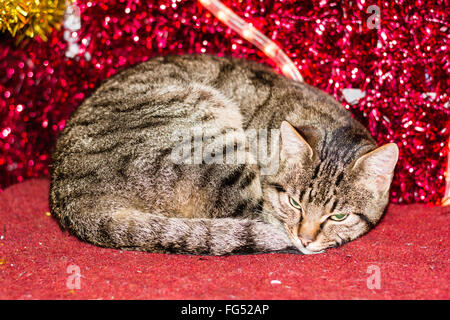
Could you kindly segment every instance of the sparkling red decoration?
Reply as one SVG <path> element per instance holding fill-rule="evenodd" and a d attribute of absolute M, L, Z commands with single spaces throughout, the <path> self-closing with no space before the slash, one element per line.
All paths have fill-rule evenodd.
<path fill-rule="evenodd" d="M 223 2 L 236 13 L 277 43 L 297 65 L 306 82 L 332 94 L 367 127 L 379 143 L 396 142 L 400 148 L 400 158 L 392 188 L 392 201 L 403 203 L 418 202 L 438 202 L 444 193 L 444 173 L 448 151 L 446 147 L 450 131 L 448 32 L 450 27 L 445 1 L 391 1 L 343 1 L 331 0 L 295 1 L 227 0 Z M 68 117 L 82 101 L 104 79 L 127 67 L 158 55 L 205 52 L 243 57 L 273 65 L 269 58 L 215 18 L 196 1 L 172 0 L 155 1 L 133 0 L 104 0 L 88 1 L 78 0 L 81 17 L 81 29 L 66 27 L 49 35 L 47 43 L 35 38 L 15 47 L 14 39 L 6 35 L 0 35 L 0 184 L 2 188 L 28 178 L 48 175 L 51 150 Z M 343 90 L 349 88 L 362 90 L 364 97 L 352 104 L 345 100 Z M 370 5 L 378 6 L 380 15 L 379 28 L 375 22 Z"/>

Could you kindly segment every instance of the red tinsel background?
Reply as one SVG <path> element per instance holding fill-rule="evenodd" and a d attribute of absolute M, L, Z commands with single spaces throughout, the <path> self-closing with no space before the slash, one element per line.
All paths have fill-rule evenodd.
<path fill-rule="evenodd" d="M 392 188 L 392 201 L 400 203 L 420 202 L 437 203 L 444 194 L 447 147 L 450 127 L 448 42 L 449 36 L 448 2 L 443 0 L 430 1 L 420 0 L 411 1 L 319 0 L 306 1 L 284 0 L 224 0 L 224 4 L 276 42 L 297 65 L 306 82 L 332 94 L 366 126 L 379 143 L 396 142 L 400 148 L 400 158 Z M 51 151 L 59 134 L 73 110 L 91 93 L 102 80 L 125 68 L 158 55 L 205 52 L 247 58 L 273 65 L 269 58 L 215 18 L 195 0 L 95 0 L 89 1 L 77 0 L 81 15 L 81 29 L 69 32 L 63 28 L 50 34 L 46 43 L 38 38 L 15 45 L 14 39 L 5 34 L 0 36 L 0 187 L 4 188 L 28 178 L 48 175 Z M 345 88 L 361 89 L 366 95 L 355 104 L 349 104 L 342 93 Z M 380 28 L 370 28 L 368 21 L 372 14 L 366 11 L 371 4 L 380 7 Z M 66 57 L 70 42 L 78 46 L 74 57 Z"/>

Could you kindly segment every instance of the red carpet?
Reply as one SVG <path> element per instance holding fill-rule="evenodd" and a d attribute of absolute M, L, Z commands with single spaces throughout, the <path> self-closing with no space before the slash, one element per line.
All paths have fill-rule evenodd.
<path fill-rule="evenodd" d="M 398 206 L 391 205 L 383 221 L 375 230 L 364 237 L 341 248 L 328 250 L 325 254 L 307 256 L 283 254 L 219 257 L 184 256 L 130 252 L 99 248 L 80 241 L 66 233 L 62 233 L 53 218 L 46 215 L 48 211 L 48 180 L 33 180 L 12 186 L 0 195 L 0 299 L 446 299 L 450 299 L 449 254 L 448 246 L 450 208 L 419 205 Z M 69 276 L 66 269 L 71 265 L 78 265 L 81 273 L 81 289 L 69 289 L 66 284 Z M 379 266 L 381 289 L 371 289 L 367 288 L 367 279 L 374 273 L 366 273 L 369 266 Z"/>

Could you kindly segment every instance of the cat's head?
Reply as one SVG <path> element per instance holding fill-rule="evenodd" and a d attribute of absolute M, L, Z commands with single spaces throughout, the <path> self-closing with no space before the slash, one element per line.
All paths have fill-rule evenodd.
<path fill-rule="evenodd" d="M 355 239 L 369 231 L 380 219 L 388 202 L 389 190 L 398 156 L 398 148 L 393 142 L 374 149 L 374 143 L 365 135 L 351 126 L 340 128 L 326 134 L 319 134 L 312 129 L 298 130 L 285 121 L 281 125 L 280 168 L 276 174 L 266 178 L 264 190 L 266 203 L 265 212 L 270 211 L 272 218 L 281 223 L 295 245 L 304 253 L 311 253 L 338 246 Z"/>

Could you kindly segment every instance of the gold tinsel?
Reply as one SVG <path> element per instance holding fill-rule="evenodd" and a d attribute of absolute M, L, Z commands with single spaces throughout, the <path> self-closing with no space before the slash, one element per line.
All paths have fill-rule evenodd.
<path fill-rule="evenodd" d="M 8 32 L 20 42 L 23 38 L 28 37 L 33 38 L 38 35 L 45 41 L 47 41 L 47 35 L 53 27 L 58 27 L 62 20 L 65 10 L 66 4 L 66 0 L 0 0 L 0 32 Z"/>

